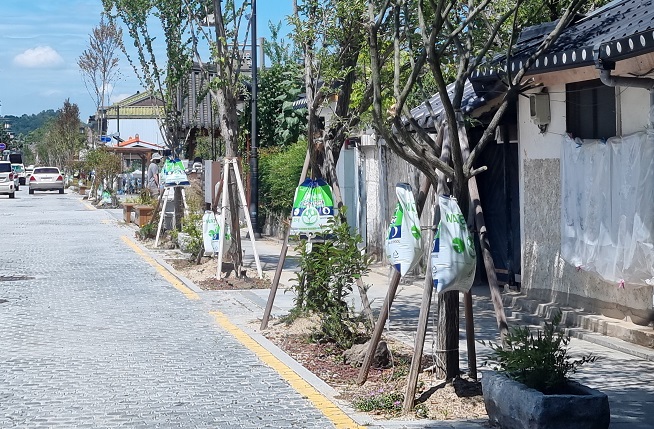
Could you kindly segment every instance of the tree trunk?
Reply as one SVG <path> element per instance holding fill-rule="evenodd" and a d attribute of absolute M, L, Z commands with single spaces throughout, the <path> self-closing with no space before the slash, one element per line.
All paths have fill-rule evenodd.
<path fill-rule="evenodd" d="M 174 189 L 174 209 L 175 217 L 174 221 L 175 229 L 179 231 L 181 230 L 183 215 L 184 217 L 184 208 L 182 192 L 182 188 L 177 185 Z M 163 209 L 161 215 L 164 216 L 164 211 Z"/>
<path fill-rule="evenodd" d="M 458 343 L 459 321 L 459 294 L 457 290 L 438 295 L 437 300 L 436 337 L 434 354 L 436 359 L 435 366 L 435 374 L 437 378 L 450 380 L 459 374 L 459 356 Z M 445 163 L 449 163 L 452 158 L 451 154 L 452 150 L 450 134 L 448 129 L 450 125 L 446 123 L 439 130 L 443 140 L 440 159 Z M 436 204 L 438 204 L 438 196 L 451 193 L 444 173 L 438 172 L 438 180 L 436 196 Z M 440 220 L 440 211 L 437 207 L 438 216 L 433 218 Z"/>
<path fill-rule="evenodd" d="M 459 375 L 459 291 L 451 291 L 439 295 L 437 301 L 437 317 L 436 341 L 434 354 L 436 358 L 436 369 L 435 374 L 437 378 L 449 380 Z"/>

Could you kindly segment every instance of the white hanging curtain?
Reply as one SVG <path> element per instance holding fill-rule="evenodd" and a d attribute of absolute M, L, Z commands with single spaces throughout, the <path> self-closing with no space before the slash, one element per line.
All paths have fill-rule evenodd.
<path fill-rule="evenodd" d="M 607 281 L 634 286 L 654 284 L 654 132 L 649 130 L 622 137 L 613 137 L 606 141 L 573 139 L 567 136 L 563 139 L 561 159 L 561 256 L 569 263 L 581 270 L 594 272 Z"/>

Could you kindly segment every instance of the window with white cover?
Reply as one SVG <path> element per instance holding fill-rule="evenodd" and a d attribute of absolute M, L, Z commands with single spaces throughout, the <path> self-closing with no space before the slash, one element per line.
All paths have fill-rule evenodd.
<path fill-rule="evenodd" d="M 562 143 L 561 164 L 561 256 L 578 269 L 597 273 L 605 280 L 620 285 L 645 285 L 654 283 L 654 132 L 650 130 L 622 137 L 613 137 L 606 140 L 580 140 L 565 136 Z"/>

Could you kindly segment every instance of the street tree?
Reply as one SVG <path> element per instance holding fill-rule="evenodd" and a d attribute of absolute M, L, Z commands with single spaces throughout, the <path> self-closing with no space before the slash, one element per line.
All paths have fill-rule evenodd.
<path fill-rule="evenodd" d="M 243 88 L 241 72 L 244 54 L 239 38 L 242 24 L 249 24 L 244 12 L 250 8 L 249 1 L 159 0 L 155 2 L 132 0 L 103 0 L 104 7 L 111 19 L 120 19 L 125 26 L 136 50 L 134 57 L 129 55 L 123 44 L 123 49 L 139 78 L 146 88 L 164 99 L 164 107 L 161 120 L 165 130 L 167 144 L 174 154 L 179 155 L 183 141 L 190 137 L 190 128 L 184 136 L 180 135 L 183 106 L 190 96 L 200 101 L 210 92 L 215 105 L 217 122 L 225 148 L 225 155 L 230 158 L 238 156 L 239 149 L 238 102 Z M 235 236 L 229 251 L 240 276 L 242 263 L 237 196 L 233 172 L 230 172 L 230 199 L 229 203 L 232 231 Z M 195 64 L 200 68 L 206 83 L 197 94 L 188 94 L 188 80 L 190 71 Z M 164 36 L 162 43 L 153 36 L 152 23 L 156 19 Z M 159 61 L 157 55 L 162 49 L 165 53 L 165 59 Z M 210 52 L 208 61 L 202 54 L 208 46 Z M 208 30 L 205 26 L 210 20 L 214 31 Z M 179 202 L 178 191 L 176 187 L 175 199 Z"/>
<path fill-rule="evenodd" d="M 200 96 L 204 97 L 209 92 L 214 103 L 218 127 L 220 131 L 220 138 L 224 144 L 226 157 L 234 159 L 239 155 L 239 145 L 242 140 L 239 124 L 239 99 L 244 93 L 243 71 L 245 67 L 245 58 L 244 41 L 248 39 L 251 21 L 247 13 L 251 7 L 251 2 L 231 0 L 193 1 L 189 0 L 185 3 L 187 14 L 195 18 L 190 28 L 190 32 L 194 41 L 193 49 L 195 61 L 200 68 L 207 84 Z M 234 169 L 229 169 L 228 184 L 228 208 L 233 240 L 228 253 L 232 258 L 237 276 L 241 276 L 242 258 L 240 231 L 238 194 Z M 209 47 L 209 58 L 203 57 L 201 43 Z M 253 48 L 252 56 L 256 54 L 256 48 Z M 207 24 L 214 28 L 207 29 Z"/>
<path fill-rule="evenodd" d="M 369 33 L 371 77 L 374 90 L 372 118 L 375 131 L 394 152 L 421 171 L 436 190 L 441 176 L 441 184 L 450 188 L 446 192 L 457 198 L 466 217 L 469 196 L 468 185 L 470 180 L 484 169 L 473 169 L 473 164 L 481 152 L 494 137 L 495 129 L 504 113 L 519 93 L 529 87 L 524 75 L 539 55 L 553 43 L 583 4 L 583 0 L 569 0 L 556 26 L 519 70 L 509 72 L 502 78 L 507 87 L 496 108 L 496 112 L 473 150 L 467 148 L 466 126 L 461 111 L 464 85 L 474 71 L 501 48 L 508 55 L 522 22 L 516 19 L 517 13 L 525 11 L 523 1 L 509 2 L 492 2 L 488 0 L 431 0 L 427 2 L 420 0 L 367 0 L 367 26 Z M 442 146 L 420 127 L 410 114 L 408 102 L 425 74 L 432 78 L 443 105 L 443 118 L 447 126 L 441 128 L 440 133 L 449 144 L 450 160 L 441 158 Z M 449 292 L 439 297 L 439 325 L 436 330 L 445 334 L 438 337 L 437 349 L 443 350 L 443 375 L 448 379 L 458 375 L 458 322 L 458 292 Z M 391 98 L 384 97 L 384 50 L 388 45 L 389 35 L 393 52 L 392 59 L 393 80 Z M 448 94 L 448 84 L 453 84 L 452 93 Z"/>
<path fill-rule="evenodd" d="M 86 88 L 94 101 L 97 113 L 102 106 L 108 106 L 114 85 L 120 78 L 118 55 L 121 51 L 122 29 L 118 28 L 114 21 L 105 22 L 105 15 L 102 13 L 99 25 L 93 29 L 89 37 L 89 44 L 78 59 L 78 65 Z M 101 128 L 93 131 L 101 132 Z M 99 127 L 102 122 L 98 121 Z"/>
<path fill-rule="evenodd" d="M 192 18 L 186 14 L 186 0 L 158 0 L 154 2 L 135 0 L 103 0 L 104 11 L 111 25 L 117 26 L 119 21 L 125 27 L 135 49 L 127 49 L 122 39 L 120 46 L 142 85 L 154 97 L 160 97 L 164 102 L 158 118 L 167 147 L 178 157 L 181 151 L 180 137 L 181 125 L 181 113 L 187 93 L 185 84 L 192 65 L 193 41 L 188 31 Z"/>
<path fill-rule="evenodd" d="M 66 99 L 62 107 L 58 112 L 57 116 L 46 125 L 43 138 L 37 145 L 37 152 L 40 162 L 49 165 L 54 165 L 66 170 L 71 168 L 74 162 L 79 156 L 80 151 L 85 148 L 85 135 L 79 131 L 84 128 L 79 117 L 79 109 L 77 105 Z"/>
<path fill-rule="evenodd" d="M 187 14 L 186 0 L 158 0 L 154 2 L 137 0 L 103 0 L 104 11 L 113 25 L 117 25 L 117 20 L 121 21 L 133 43 L 134 50 L 127 50 L 123 40 L 120 47 L 126 56 L 140 82 L 153 97 L 162 99 L 163 105 L 158 111 L 158 121 L 167 147 L 175 157 L 181 157 L 183 142 L 189 135 L 182 136 L 182 113 L 188 94 L 188 77 L 192 66 L 193 46 L 193 38 L 189 31 L 190 24 L 195 18 Z M 174 187 L 175 227 L 180 230 L 183 214 L 183 205 L 181 188 Z M 163 40 L 158 34 L 163 32 Z"/>
<path fill-rule="evenodd" d="M 360 123 L 361 115 L 370 108 L 372 97 L 372 92 L 365 74 L 359 66 L 366 42 L 365 27 L 361 24 L 365 15 L 365 0 L 294 0 L 294 14 L 288 19 L 294 29 L 293 38 L 303 56 L 306 106 L 307 110 L 307 139 L 309 147 L 312 173 L 313 177 L 323 177 L 333 188 L 335 203 L 341 206 L 342 198 L 336 172 L 336 165 L 345 139 L 356 125 Z M 320 109 L 331 96 L 336 101 L 330 124 L 326 127 L 320 120 Z"/>
<path fill-rule="evenodd" d="M 302 137 L 306 135 L 306 108 L 298 107 L 294 104 L 304 89 L 303 68 L 300 63 L 301 57 L 293 44 L 285 42 L 280 36 L 281 23 L 277 25 L 269 24 L 271 34 L 270 39 L 263 41 L 264 54 L 270 61 L 270 65 L 259 69 L 257 87 L 257 125 L 258 136 L 257 140 L 259 148 L 274 147 L 287 148 L 297 142 Z M 247 103 L 241 119 L 242 129 L 251 129 L 251 103 Z"/>

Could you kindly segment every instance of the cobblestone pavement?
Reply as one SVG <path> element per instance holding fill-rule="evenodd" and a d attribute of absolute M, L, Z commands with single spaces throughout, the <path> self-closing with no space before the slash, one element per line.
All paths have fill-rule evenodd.
<path fill-rule="evenodd" d="M 13 200 L 0 198 L 0 241 L 3 255 L 0 267 L 0 428 L 174 428 L 257 428 L 268 427 L 329 428 L 333 424 L 306 399 L 233 337 L 222 329 L 200 301 L 189 300 L 121 241 L 121 235 L 133 235 L 133 229 L 117 226 L 116 221 L 103 210 L 93 210 L 73 194 L 38 193 L 30 196 L 25 189 Z"/>

